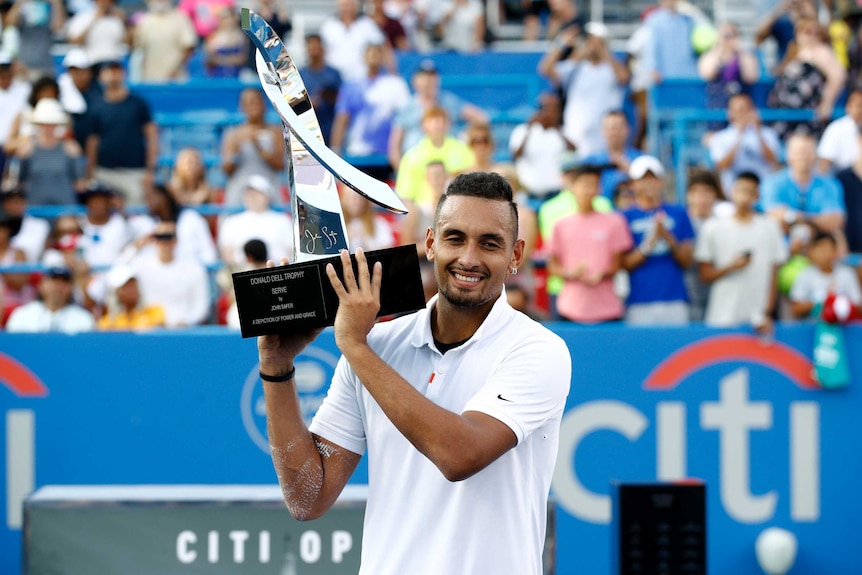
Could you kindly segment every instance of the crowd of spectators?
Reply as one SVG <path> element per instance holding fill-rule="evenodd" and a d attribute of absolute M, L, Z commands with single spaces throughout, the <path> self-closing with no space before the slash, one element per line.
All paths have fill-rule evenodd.
<path fill-rule="evenodd" d="M 438 2 L 337 0 L 334 13 L 305 38 L 303 75 L 326 142 L 338 153 L 378 158 L 362 168 L 391 184 L 411 210 L 406 218 L 391 217 L 351 190 L 340 190 L 352 250 L 414 243 L 423 257 L 425 232 L 448 180 L 463 171 L 488 170 L 504 174 L 518 194 L 520 231 L 527 244 L 528 259 L 507 289 L 513 305 L 536 317 L 587 324 L 622 321 L 635 325 L 683 325 L 693 321 L 770 333 L 775 320 L 803 319 L 819 313 L 825 300 L 838 294 L 862 306 L 862 166 L 861 9 L 839 7 L 831 19 L 810 0 L 784 1 L 764 16 L 749 47 L 733 22 L 715 24 L 683 0 L 663 0 L 645 11 L 623 54 L 611 52 L 609 27 L 582 19 L 573 0 L 523 3 L 526 40 L 546 34 L 550 43 L 536 70 L 550 86 L 537 101 L 534 115 L 512 130 L 508 141 L 494 142 L 493 118 L 481 106 L 442 89 L 434 59 L 423 59 L 409 79 L 400 77 L 396 63 L 400 51 L 434 48 L 470 52 L 481 50 L 488 38 L 482 4 L 476 0 Z M 286 204 L 282 126 L 266 121 L 267 102 L 259 88 L 244 89 L 237 104 L 244 119 L 223 134 L 218 167 L 227 178 L 223 189 L 211 185 L 201 150 L 186 148 L 174 156 L 170 176 L 158 179 L 159 130 L 148 102 L 134 93 L 129 81 L 172 82 L 187 79 L 189 58 L 200 49 L 208 76 L 233 78 L 251 70 L 253 53 L 242 32 L 234 0 L 151 0 L 133 14 L 109 0 L 63 4 L 55 0 L 16 0 L 4 14 L 0 48 L 0 267 L 0 322 L 10 331 L 173 328 L 211 323 L 238 324 L 229 273 L 262 267 L 268 259 L 291 258 L 294 226 Z M 672 78 L 700 78 L 706 85 L 704 107 L 727 109 L 727 120 L 711 126 L 701 142 L 706 163 L 687 177 L 685 198 L 669 194 L 674 171 L 645 149 L 645 91 Z M 764 123 L 750 87 L 768 75 L 774 78 L 769 107 L 812 110 L 809 121 Z M 291 32 L 291 14 L 276 0 L 259 0 L 255 6 L 281 35 Z M 60 35 L 72 46 L 58 71 L 50 55 L 51 41 Z M 778 61 L 770 69 L 756 46 L 772 38 L 777 47 Z M 28 207 L 57 206 L 56 217 L 33 218 Z M 434 292 L 432 270 L 421 269 L 428 297 Z M 200 210 L 206 204 L 222 205 L 225 210 Z"/>

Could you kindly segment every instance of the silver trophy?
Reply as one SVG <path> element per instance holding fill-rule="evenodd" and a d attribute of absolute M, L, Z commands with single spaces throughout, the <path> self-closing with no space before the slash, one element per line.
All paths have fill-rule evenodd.
<path fill-rule="evenodd" d="M 241 13 L 241 26 L 256 47 L 256 66 L 263 91 L 281 118 L 286 154 L 286 166 L 291 208 L 294 222 L 294 256 L 292 265 L 240 273 L 233 275 L 243 337 L 308 329 L 333 324 L 337 300 L 324 271 L 326 263 L 337 261 L 339 252 L 349 246 L 345 221 L 339 199 L 335 178 L 376 204 L 395 213 L 406 213 L 405 206 L 389 185 L 363 173 L 326 147 L 309 95 L 300 74 L 282 41 L 263 18 L 244 7 Z M 424 305 L 415 245 L 367 252 L 368 265 L 381 260 L 384 271 L 381 299 L 381 316 L 415 310 Z M 341 264 L 336 262 L 335 266 L 340 274 Z"/>

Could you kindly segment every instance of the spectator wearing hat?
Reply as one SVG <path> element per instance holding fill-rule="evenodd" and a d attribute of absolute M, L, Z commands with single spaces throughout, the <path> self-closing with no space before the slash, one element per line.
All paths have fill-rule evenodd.
<path fill-rule="evenodd" d="M 859 130 L 862 125 L 862 88 L 857 87 L 851 91 L 847 98 L 845 106 L 845 115 L 831 122 L 826 128 L 817 146 L 817 154 L 819 161 L 819 172 L 826 174 L 846 169 L 854 165 L 859 157 L 861 149 L 859 143 Z"/>
<path fill-rule="evenodd" d="M 614 190 L 622 183 L 628 181 L 628 170 L 631 162 L 643 153 L 629 144 L 630 128 L 628 120 L 623 110 L 612 110 L 607 112 L 602 120 L 602 129 L 605 145 L 598 151 L 584 158 L 585 163 L 610 166 L 601 172 L 601 193 L 604 198 L 613 199 Z"/>
<path fill-rule="evenodd" d="M 75 141 L 66 137 L 69 127 L 69 119 L 58 99 L 44 98 L 38 102 L 30 119 L 36 131 L 34 138 L 19 147 L 18 156 L 20 160 L 19 182 L 28 189 L 28 199 L 32 205 L 70 205 L 76 203 L 76 192 L 85 190 L 86 185 L 84 163 L 81 147 Z"/>
<path fill-rule="evenodd" d="M 443 163 L 447 173 L 452 177 L 466 170 L 476 162 L 473 153 L 465 143 L 449 135 L 450 125 L 448 115 L 444 109 L 436 106 L 425 111 L 422 124 L 425 137 L 404 155 L 398 169 L 395 189 L 401 198 L 416 205 L 427 202 L 429 194 L 424 186 L 427 166 L 431 163 L 438 161 Z"/>
<path fill-rule="evenodd" d="M 147 10 L 136 23 L 133 32 L 133 46 L 141 56 L 140 82 L 166 82 L 186 79 L 188 75 L 187 63 L 197 45 L 198 39 L 191 20 L 184 12 L 176 8 L 170 0 L 147 0 Z"/>
<path fill-rule="evenodd" d="M 129 36 L 125 21 L 126 17 L 122 10 L 116 6 L 115 0 L 94 0 L 92 8 L 78 13 L 68 22 L 67 31 L 67 38 L 70 43 L 82 46 L 93 64 L 99 67 L 104 63 L 115 62 L 123 58 L 128 52 L 128 44 Z"/>
<path fill-rule="evenodd" d="M 150 107 L 144 99 L 130 92 L 126 83 L 125 70 L 120 62 L 107 62 L 99 71 L 99 78 L 104 88 L 103 99 L 91 112 L 91 128 L 86 147 L 88 175 L 89 179 L 96 179 L 115 189 L 119 193 L 126 204 L 136 206 L 144 203 L 144 186 L 151 184 L 158 157 L 158 131 L 151 114 Z"/>
<path fill-rule="evenodd" d="M 367 76 L 362 79 L 348 82 L 341 88 L 336 105 L 336 114 L 332 130 L 331 147 L 338 152 L 343 151 L 352 156 L 387 155 L 393 117 L 406 106 L 409 98 L 409 90 L 406 83 L 400 76 L 388 73 L 383 66 L 384 47 L 377 44 L 370 44 L 366 49 L 365 61 L 367 66 Z M 388 179 L 391 175 L 391 168 L 386 160 L 381 160 L 381 165 L 369 173 L 379 179 Z"/>
<path fill-rule="evenodd" d="M 626 222 L 619 214 L 596 212 L 593 206 L 594 199 L 599 196 L 601 168 L 585 164 L 569 172 L 571 180 L 570 190 L 577 204 L 577 213 L 564 217 L 554 224 L 548 251 L 548 272 L 563 279 L 563 286 L 556 298 L 556 310 L 561 318 L 580 323 L 597 323 L 622 319 L 625 307 L 615 292 L 613 280 L 620 268 L 623 255 L 632 248 L 632 239 Z"/>
<path fill-rule="evenodd" d="M 742 172 L 753 172 L 762 180 L 776 170 L 780 163 L 781 143 L 777 133 L 770 127 L 762 125 L 759 114 L 750 96 L 746 94 L 738 94 L 730 98 L 727 106 L 728 126 L 712 135 L 709 140 L 709 152 L 711 160 L 720 174 L 722 188 L 729 191 L 736 177 Z"/>
<path fill-rule="evenodd" d="M 778 269 L 788 256 L 781 229 L 774 221 L 755 211 L 758 199 L 759 178 L 752 172 L 744 172 L 738 175 L 732 187 L 731 195 L 735 209 L 732 217 L 712 217 L 704 223 L 697 239 L 695 258 L 698 263 L 701 281 L 711 285 L 704 321 L 708 325 L 718 327 L 737 327 L 749 325 L 764 334 L 772 331 L 771 318 L 776 302 Z"/>
<path fill-rule="evenodd" d="M 157 223 L 153 233 L 156 252 L 135 259 L 133 263 L 134 275 L 138 282 L 143 301 L 150 305 L 158 305 L 164 309 L 166 326 L 174 328 L 198 325 L 206 322 L 210 314 L 211 301 L 210 280 L 206 268 L 194 260 L 177 258 L 175 253 L 177 240 L 176 231 L 176 222 L 164 220 Z"/>
<path fill-rule="evenodd" d="M 12 217 L 22 218 L 21 229 L 12 239 L 12 246 L 24 252 L 27 263 L 36 263 L 40 260 L 50 232 L 50 225 L 47 220 L 27 215 L 27 200 L 25 190 L 20 186 L 14 186 L 0 191 L 0 208 Z"/>
<path fill-rule="evenodd" d="M 572 142 L 583 157 L 599 151 L 605 146 L 601 122 L 606 113 L 622 107 L 623 91 L 630 78 L 629 70 L 611 53 L 607 44 L 608 31 L 604 23 L 590 22 L 585 26 L 586 38 L 576 47 L 579 36 L 576 27 L 561 32 L 561 39 L 555 42 L 539 63 L 539 73 L 546 77 L 563 92 L 565 100 L 563 112 L 563 132 L 568 140 Z"/>
<path fill-rule="evenodd" d="M 809 221 L 822 230 L 840 234 L 845 224 L 845 208 L 841 186 L 835 178 L 827 175 L 821 175 L 816 172 L 816 140 L 809 134 L 795 133 L 788 139 L 786 154 L 787 168 L 774 173 L 764 179 L 761 187 L 760 208 L 788 230 L 795 223 L 801 221 Z"/>
<path fill-rule="evenodd" d="M 109 292 L 106 302 L 107 312 L 96 324 L 99 331 L 116 331 L 145 330 L 165 326 L 165 311 L 160 305 L 146 305 L 142 299 L 134 267 L 127 265 L 119 265 L 109 271 L 106 279 Z"/>
<path fill-rule="evenodd" d="M 360 81 L 367 76 L 365 55 L 369 45 L 384 46 L 386 39 L 383 33 L 374 21 L 360 12 L 360 4 L 358 0 L 336 0 L 336 13 L 328 17 L 321 23 L 319 32 L 324 44 L 327 64 L 337 69 L 344 81 Z M 381 56 L 388 62 L 391 58 L 391 51 L 387 48 Z"/>
<path fill-rule="evenodd" d="M 245 263 L 237 267 L 236 271 L 247 271 L 265 268 L 268 257 L 266 246 L 263 241 L 256 239 L 251 239 L 243 247 L 245 259 Z M 226 308 L 224 322 L 229 328 L 238 330 L 241 328 L 233 283 L 229 277 L 221 276 L 227 281 L 220 281 L 223 290 L 222 299 Z"/>
<path fill-rule="evenodd" d="M 121 213 L 114 209 L 114 202 L 116 195 L 114 190 L 97 181 L 88 186 L 79 197 L 85 206 L 87 212 L 79 218 L 82 234 L 78 245 L 83 259 L 90 268 L 107 268 L 113 265 L 122 251 L 131 240 L 132 236 L 128 223 Z"/>
<path fill-rule="evenodd" d="M 0 320 L 6 318 L 11 310 L 34 299 L 35 295 L 29 283 L 28 273 L 0 273 L 0 292 L 2 292 Z M 26 256 L 23 251 L 13 245 L 13 240 L 18 234 L 22 226 L 22 218 L 11 214 L 0 208 L 0 268 L 10 266 L 20 265 L 26 262 Z"/>
<path fill-rule="evenodd" d="M 239 106 L 245 118 L 244 122 L 228 130 L 222 140 L 222 168 L 228 178 L 225 188 L 224 203 L 228 205 L 239 205 L 242 201 L 248 178 L 253 175 L 260 175 L 266 178 L 274 190 L 278 188 L 284 164 L 284 142 L 281 124 L 268 124 L 265 119 L 266 105 L 263 94 L 258 88 L 245 88 L 240 95 Z"/>
<path fill-rule="evenodd" d="M 299 69 L 300 75 L 302 77 L 316 114 L 324 140 L 328 144 L 331 139 L 331 131 L 335 116 L 335 108 L 342 81 L 340 73 L 333 67 L 326 64 L 324 47 L 319 34 L 308 34 L 305 40 L 307 62 L 305 66 Z"/>
<path fill-rule="evenodd" d="M 399 112 L 393 123 L 388 147 L 390 163 L 394 169 L 398 169 L 403 154 L 418 143 L 424 136 L 422 124 L 425 112 L 432 107 L 439 107 L 445 110 L 449 118 L 454 122 L 461 122 L 469 124 L 488 124 L 487 114 L 478 107 L 463 100 L 451 92 L 442 90 L 440 85 L 441 79 L 437 66 L 432 59 L 423 59 L 411 78 L 411 85 L 413 92 L 405 107 Z"/>
<path fill-rule="evenodd" d="M 0 174 L 5 173 L 7 157 L 6 147 L 10 140 L 15 122 L 19 115 L 26 107 L 31 88 L 29 83 L 15 79 L 12 68 L 12 58 L 8 55 L 0 52 Z"/>
<path fill-rule="evenodd" d="M 561 104 L 558 94 L 547 92 L 540 96 L 538 111 L 526 122 L 515 127 L 510 135 L 509 148 L 513 158 L 519 181 L 529 196 L 529 206 L 533 211 L 538 212 L 543 202 L 558 193 L 562 186 L 561 162 L 565 153 L 575 149 L 575 145 L 565 137 L 560 126 Z"/>
<path fill-rule="evenodd" d="M 65 110 L 72 117 L 72 129 L 75 139 L 82 149 L 86 149 L 86 143 L 90 130 L 89 113 L 102 99 L 102 92 L 98 83 L 94 79 L 93 69 L 89 58 L 84 50 L 76 47 L 71 49 L 64 58 L 62 63 L 66 70 L 57 77 L 60 94 L 59 99 Z"/>
<path fill-rule="evenodd" d="M 633 325 L 686 325 L 689 321 L 688 299 L 683 272 L 693 263 L 693 248 L 694 232 L 685 209 L 680 206 L 663 203 L 664 169 L 657 158 L 645 155 L 634 160 L 630 165 L 629 173 L 636 196 L 636 206 L 624 212 L 635 246 L 623 259 L 623 265 L 630 273 L 630 291 L 627 303 L 626 321 Z"/>
<path fill-rule="evenodd" d="M 553 230 L 557 222 L 579 211 L 578 202 L 574 194 L 573 189 L 578 175 L 585 169 L 603 171 L 606 167 L 586 163 L 578 153 L 574 152 L 566 155 L 563 159 L 561 167 L 563 173 L 562 180 L 563 188 L 560 193 L 543 203 L 538 213 L 538 224 L 539 234 L 544 245 L 550 245 L 553 240 Z M 559 276 L 551 274 L 547 280 L 546 290 L 551 300 L 550 312 L 555 319 L 561 319 L 557 314 L 555 299 L 563 287 L 563 279 Z M 608 213 L 614 211 L 611 201 L 599 195 L 592 199 L 593 211 L 601 213 Z"/>
<path fill-rule="evenodd" d="M 4 26 L 15 26 L 18 30 L 20 42 L 18 53 L 19 62 L 24 66 L 31 80 L 42 76 L 54 76 L 54 61 L 51 52 L 54 36 L 60 33 L 66 22 L 66 8 L 62 0 L 18 0 L 14 2 L 4 21 Z"/>
<path fill-rule="evenodd" d="M 21 110 L 13 123 L 11 131 L 4 147 L 5 152 L 10 156 L 14 156 L 31 144 L 35 132 L 35 128 L 32 121 L 32 115 L 39 101 L 45 98 L 59 99 L 59 87 L 54 77 L 42 77 L 32 82 L 31 90 L 25 107 Z"/>
<path fill-rule="evenodd" d="M 38 288 L 40 299 L 20 306 L 12 312 L 6 325 L 6 331 L 11 332 L 58 332 L 70 334 L 94 330 L 95 324 L 92 314 L 82 307 L 74 303 L 72 298 L 73 286 L 71 270 L 64 267 L 54 267 L 48 269 L 42 277 Z"/>
<path fill-rule="evenodd" d="M 226 217 L 220 226 L 217 243 L 225 264 L 234 267 L 245 261 L 243 247 L 250 239 L 260 239 L 266 244 L 268 256 L 275 261 L 279 261 L 283 258 L 293 259 L 293 228 L 292 219 L 286 213 L 275 211 L 271 207 L 274 197 L 274 191 L 267 178 L 259 175 L 250 176 L 243 196 L 244 211 Z"/>

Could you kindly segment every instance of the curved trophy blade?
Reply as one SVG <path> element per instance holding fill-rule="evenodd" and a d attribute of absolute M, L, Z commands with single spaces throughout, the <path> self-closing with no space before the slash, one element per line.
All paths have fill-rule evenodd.
<path fill-rule="evenodd" d="M 257 68 L 263 89 L 286 125 L 297 139 L 294 155 L 306 152 L 345 184 L 371 201 L 384 208 L 397 213 L 406 213 L 406 208 L 398 196 L 387 184 L 369 176 L 348 163 L 323 144 L 318 122 L 303 82 L 296 67 L 282 42 L 263 18 L 244 7 L 242 11 L 242 26 L 257 48 Z"/>

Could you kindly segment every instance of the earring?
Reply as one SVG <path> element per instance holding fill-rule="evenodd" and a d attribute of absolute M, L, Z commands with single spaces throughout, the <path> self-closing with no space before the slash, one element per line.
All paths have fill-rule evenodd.
<path fill-rule="evenodd" d="M 513 267 L 511 271 L 512 276 L 513 275 L 516 275 L 518 271 L 518 269 L 517 267 Z"/>

